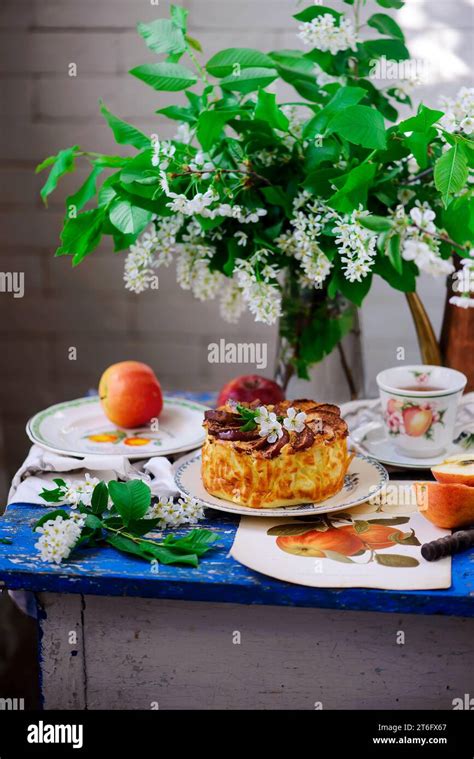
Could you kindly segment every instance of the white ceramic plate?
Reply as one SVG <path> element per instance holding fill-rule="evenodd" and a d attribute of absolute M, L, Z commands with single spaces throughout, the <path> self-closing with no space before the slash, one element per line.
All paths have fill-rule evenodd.
<path fill-rule="evenodd" d="M 411 457 L 397 449 L 393 440 L 387 437 L 383 423 L 374 421 L 361 426 L 351 433 L 350 438 L 362 453 L 372 457 L 385 464 L 407 469 L 419 470 L 432 468 L 450 456 L 474 451 L 474 430 L 465 429 L 457 431 L 457 435 L 449 448 L 440 456 L 429 458 L 421 458 Z"/>
<path fill-rule="evenodd" d="M 28 423 L 26 429 L 29 438 L 35 443 L 48 450 L 61 454 L 81 457 L 92 454 L 97 455 L 121 455 L 129 459 L 147 458 L 154 455 L 165 455 L 192 450 L 201 446 L 206 436 L 202 424 L 206 407 L 198 403 L 184 399 L 164 397 L 164 407 L 159 419 L 158 429 L 154 431 L 153 426 L 130 429 L 119 428 L 107 419 L 103 411 L 98 397 L 87 397 L 54 405 L 35 415 Z"/>
<path fill-rule="evenodd" d="M 201 476 L 201 452 L 188 455 L 178 467 L 175 476 L 177 486 L 182 494 L 193 497 L 206 507 L 240 515 L 270 517 L 292 515 L 298 516 L 331 512 L 343 510 L 363 503 L 378 493 L 388 481 L 388 473 L 381 464 L 364 456 L 358 455 L 351 462 L 343 488 L 337 495 L 331 497 L 320 503 L 309 503 L 271 509 L 258 509 L 242 506 L 210 495 L 203 486 Z"/>

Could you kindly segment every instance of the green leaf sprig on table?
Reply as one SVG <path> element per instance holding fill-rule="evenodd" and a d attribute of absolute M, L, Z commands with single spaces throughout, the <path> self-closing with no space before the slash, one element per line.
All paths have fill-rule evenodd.
<path fill-rule="evenodd" d="M 129 155 L 105 155 L 74 145 L 41 162 L 36 171 L 50 170 L 41 192 L 45 204 L 62 176 L 74 171 L 80 162 L 90 163 L 90 175 L 68 200 L 57 256 L 70 256 L 75 267 L 100 246 L 104 237 L 112 237 L 114 251 L 128 250 L 124 273 L 125 286 L 136 294 L 155 286 L 155 268 L 175 260 L 178 284 L 200 300 L 219 298 L 222 317 L 234 323 L 247 308 L 256 320 L 270 325 L 280 318 L 281 332 L 293 349 L 292 364 L 300 377 L 308 377 L 308 368 L 335 349 L 353 325 L 354 314 L 366 298 L 376 276 L 401 292 L 414 292 L 421 272 L 443 277 L 452 274 L 474 245 L 473 123 L 474 91 L 464 88 L 440 110 L 421 105 L 407 118 L 399 119 L 398 107 L 411 107 L 410 56 L 402 29 L 390 14 L 404 6 L 404 0 L 375 0 L 381 11 L 361 19 L 366 0 L 346 0 L 340 11 L 326 5 L 312 4 L 294 14 L 299 48 L 264 51 L 243 46 L 226 48 L 203 60 L 200 43 L 187 33 L 188 10 L 171 4 L 170 16 L 137 26 L 151 60 L 130 70 L 140 86 L 148 86 L 158 93 L 182 93 L 184 97 L 157 110 L 157 128 L 149 135 L 110 112 L 102 101 L 99 108 L 117 143 L 128 147 Z M 163 118 L 176 123 L 177 133 L 170 141 L 159 138 Z M 268 87 L 283 82 L 295 93 L 282 103 Z M 315 300 L 305 314 L 295 307 L 309 293 Z M 350 304 L 346 310 L 333 305 Z"/>
<path fill-rule="evenodd" d="M 99 547 L 108 545 L 122 552 L 131 554 L 147 561 L 165 564 L 182 564 L 197 567 L 201 556 L 213 548 L 218 538 L 215 532 L 203 528 L 193 529 L 181 538 L 169 534 L 162 540 L 144 537 L 158 527 L 160 519 L 147 516 L 151 505 L 151 490 L 142 480 L 133 480 L 124 483 L 112 481 L 107 484 L 100 481 L 94 488 L 89 506 L 79 502 L 76 510 L 57 509 L 42 516 L 32 528 L 41 534 L 37 546 L 43 560 L 58 563 L 67 558 L 78 547 Z M 66 482 L 61 479 L 55 479 L 56 488 L 42 491 L 41 497 L 49 503 L 65 503 Z M 113 505 L 109 509 L 109 497 Z"/>

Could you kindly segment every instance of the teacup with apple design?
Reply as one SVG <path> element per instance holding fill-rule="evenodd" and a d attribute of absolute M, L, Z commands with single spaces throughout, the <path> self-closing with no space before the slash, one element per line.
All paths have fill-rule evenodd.
<path fill-rule="evenodd" d="M 395 367 L 381 371 L 376 378 L 379 390 L 385 427 L 388 436 L 399 450 L 416 458 L 425 458 L 441 455 L 452 442 L 458 404 L 467 383 L 467 377 L 459 371 L 445 367 L 425 365 Z"/>

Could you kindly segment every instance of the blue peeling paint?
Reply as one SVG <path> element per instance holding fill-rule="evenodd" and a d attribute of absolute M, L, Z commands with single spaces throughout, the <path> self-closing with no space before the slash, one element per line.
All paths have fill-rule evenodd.
<path fill-rule="evenodd" d="M 44 511 L 43 506 L 28 504 L 13 504 L 0 522 L 0 536 L 13 538 L 12 545 L 0 544 L 0 578 L 10 589 L 117 596 L 129 596 L 252 604 L 265 604 L 308 607 L 466 616 L 474 616 L 474 552 L 459 554 L 453 558 L 452 585 L 448 590 L 402 591 L 351 588 L 347 589 L 312 588 L 295 585 L 270 578 L 246 568 L 228 555 L 233 542 L 238 522 L 235 516 L 210 511 L 202 525 L 216 531 L 219 536 L 218 547 L 202 558 L 198 568 L 160 565 L 157 573 L 151 571 L 150 565 L 133 557 L 122 554 L 109 547 L 97 549 L 85 548 L 75 553 L 75 559 L 58 566 L 38 561 L 34 543 L 38 539 L 30 528 Z M 176 532 L 185 535 L 185 529 Z"/>

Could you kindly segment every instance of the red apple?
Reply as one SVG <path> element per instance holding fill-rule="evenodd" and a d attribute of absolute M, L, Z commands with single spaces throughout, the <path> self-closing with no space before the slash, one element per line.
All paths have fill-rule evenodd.
<path fill-rule="evenodd" d="M 258 375 L 247 375 L 234 378 L 224 386 L 219 394 L 217 402 L 218 407 L 223 405 L 230 399 L 240 402 L 245 402 L 249 403 L 258 399 L 265 405 L 275 404 L 285 399 L 284 393 L 280 386 L 274 381 Z"/>
<path fill-rule="evenodd" d="M 415 406 L 407 408 L 403 412 L 403 419 L 406 433 L 408 436 L 419 437 L 423 436 L 429 429 L 432 423 L 433 417 L 432 411 L 429 409 L 424 409 Z"/>
<path fill-rule="evenodd" d="M 132 361 L 124 361 L 111 366 L 103 373 L 99 385 L 99 394 L 102 406 L 108 419 L 120 427 L 128 428 L 141 427 L 147 423 L 153 418 L 159 417 L 163 406 L 163 400 L 160 384 L 153 371 L 149 366 L 140 362 Z"/>

